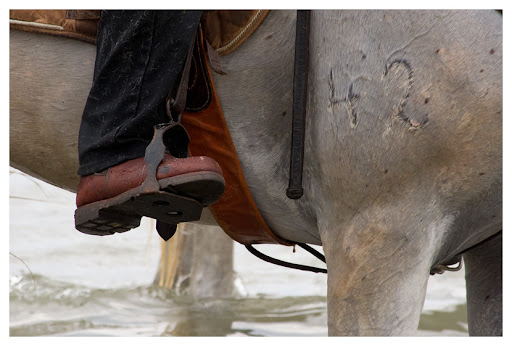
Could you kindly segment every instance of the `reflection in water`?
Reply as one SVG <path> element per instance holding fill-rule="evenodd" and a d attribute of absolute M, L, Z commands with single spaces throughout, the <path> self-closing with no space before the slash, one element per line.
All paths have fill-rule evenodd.
<path fill-rule="evenodd" d="M 172 295 L 170 291 L 154 286 L 146 286 L 131 288 L 103 289 L 93 288 L 56 281 L 40 275 L 34 277 L 37 285 L 35 290 L 29 274 L 10 279 L 10 336 L 39 336 L 43 335 L 68 336 L 133 336 L 137 335 L 152 336 L 234 336 L 241 335 L 254 336 L 285 335 L 290 336 L 307 335 L 322 336 L 327 334 L 326 305 L 326 297 L 289 297 L 273 298 L 262 296 L 254 298 L 230 299 L 213 299 L 195 300 L 190 297 Z"/>
<path fill-rule="evenodd" d="M 179 321 L 172 330 L 167 330 L 160 336 L 227 336 L 231 331 L 232 320 L 225 319 L 213 320 L 202 317 L 196 318 L 192 318 Z"/>
<path fill-rule="evenodd" d="M 286 329 L 293 330 L 297 325 L 302 326 L 308 325 L 308 321 L 318 324 L 324 329 L 322 335 L 326 335 L 326 299 L 322 297 L 297 297 L 271 298 L 260 297 L 260 298 L 220 300 L 207 300 L 189 305 L 180 313 L 179 320 L 173 327 L 169 326 L 162 335 L 185 336 L 224 336 L 235 335 L 264 336 L 274 334 L 272 326 L 280 325 L 283 329 L 280 334 L 285 335 L 297 335 L 292 332 L 286 333 Z M 250 326 L 259 326 L 251 330 Z M 316 333 L 318 328 L 310 330 Z"/>
<path fill-rule="evenodd" d="M 326 298 L 321 296 L 283 297 L 278 298 L 261 295 L 253 298 L 196 300 L 190 297 L 173 295 L 170 291 L 154 286 L 143 286 L 130 288 L 102 289 L 60 282 L 41 275 L 33 276 L 38 286 L 34 288 L 31 275 L 13 276 L 10 281 L 10 336 L 39 336 L 43 335 L 66 336 L 327 336 L 327 305 Z M 466 305 L 459 305 L 452 311 L 423 312 L 419 327 L 421 335 L 467 335 Z"/>
<path fill-rule="evenodd" d="M 467 334 L 468 330 L 467 323 L 467 308 L 466 304 L 460 304 L 455 307 L 454 311 L 442 311 L 424 312 L 421 316 L 419 326 L 420 330 L 438 331 L 441 332 L 447 330 L 458 331 Z"/>

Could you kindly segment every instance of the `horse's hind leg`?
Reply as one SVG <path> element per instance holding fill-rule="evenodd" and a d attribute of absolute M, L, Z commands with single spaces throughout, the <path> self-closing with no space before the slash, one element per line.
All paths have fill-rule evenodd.
<path fill-rule="evenodd" d="M 502 292 L 502 235 L 475 248 L 464 255 L 464 260 L 466 275 L 467 305 L 469 330 L 469 335 L 492 336 L 502 335 L 502 321 L 503 317 Z"/>

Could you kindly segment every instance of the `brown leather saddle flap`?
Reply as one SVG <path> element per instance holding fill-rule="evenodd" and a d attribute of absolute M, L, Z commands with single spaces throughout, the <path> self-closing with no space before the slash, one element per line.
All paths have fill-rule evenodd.
<path fill-rule="evenodd" d="M 228 127 L 223 114 L 215 88 L 212 83 L 211 88 L 212 100 L 209 107 L 199 112 L 183 112 L 182 123 L 189 134 L 191 139 L 189 147 L 192 154 L 209 156 L 218 162 L 222 169 L 226 185 L 225 192 L 217 202 L 209 207 L 220 227 L 233 239 L 243 244 L 272 244 L 293 245 L 288 241 L 280 238 L 269 229 L 254 201 L 245 179 Z M 207 67 L 207 72 L 211 80 L 211 70 Z M 205 53 L 203 48 L 203 57 Z"/>

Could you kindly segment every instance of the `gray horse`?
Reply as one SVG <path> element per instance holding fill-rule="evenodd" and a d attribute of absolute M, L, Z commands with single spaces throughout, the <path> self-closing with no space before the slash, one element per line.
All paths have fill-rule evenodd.
<path fill-rule="evenodd" d="M 316 11 L 312 13 L 308 110 L 304 175 L 304 196 L 298 200 L 287 199 L 285 193 L 288 178 L 295 22 L 295 11 L 271 11 L 262 25 L 244 45 L 221 60 L 227 75 L 214 75 L 215 83 L 249 187 L 264 218 L 275 234 L 293 241 L 322 245 L 326 256 L 328 272 L 328 326 L 330 335 L 412 335 L 417 328 L 431 268 L 450 261 L 463 251 L 466 270 L 469 330 L 471 335 L 500 335 L 502 331 L 502 292 L 501 235 L 483 243 L 502 229 L 502 17 L 495 11 Z M 11 165 L 69 190 L 76 188 L 76 138 L 80 116 L 91 81 L 95 50 L 92 46 L 66 39 L 11 32 Z"/>

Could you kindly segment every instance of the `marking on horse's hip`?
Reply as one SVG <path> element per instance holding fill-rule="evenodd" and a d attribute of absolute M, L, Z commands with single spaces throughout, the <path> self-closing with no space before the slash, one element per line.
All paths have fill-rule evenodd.
<path fill-rule="evenodd" d="M 383 78 L 388 77 L 392 71 L 398 78 L 402 79 L 402 74 L 405 73 L 405 79 L 402 85 L 399 85 L 404 91 L 397 105 L 394 109 L 391 119 L 400 118 L 405 121 L 408 121 L 407 117 L 405 116 L 403 111 L 407 103 L 409 97 L 413 82 L 413 76 L 412 69 L 409 63 L 405 60 L 397 59 L 390 63 L 385 66 L 385 69 L 383 74 Z"/>
<path fill-rule="evenodd" d="M 416 130 L 420 128 L 428 122 L 427 115 L 422 116 L 419 120 L 405 114 L 404 110 L 409 100 L 413 82 L 413 71 L 409 62 L 404 59 L 396 59 L 385 65 L 381 80 L 381 87 L 390 89 L 384 94 L 396 99 L 390 118 L 390 127 L 398 120 L 404 121 L 409 126 L 409 130 Z M 329 107 L 334 108 L 341 104 L 345 105 L 350 121 L 351 128 L 355 129 L 359 121 L 356 104 L 361 100 L 361 96 L 356 90 L 355 82 L 360 79 L 371 81 L 371 78 L 363 75 L 351 80 L 349 85 L 347 94 L 340 99 L 336 97 L 336 93 L 333 70 L 331 68 L 328 79 L 329 93 Z M 429 103 L 426 100 L 425 104 Z"/>
<path fill-rule="evenodd" d="M 413 71 L 409 62 L 404 59 L 396 59 L 386 65 L 382 77 L 383 79 L 395 76 L 398 78 L 398 82 L 403 82 L 397 86 L 403 89 L 403 92 L 391 115 L 391 125 L 397 118 L 405 122 L 410 126 L 409 130 L 415 130 L 420 128 L 428 122 L 428 118 L 426 115 L 419 121 L 412 118 L 405 114 L 404 110 L 410 97 L 410 93 L 413 85 Z M 424 103 L 427 104 L 428 100 Z"/>
<path fill-rule="evenodd" d="M 330 93 L 329 98 L 329 106 L 333 107 L 341 103 L 345 104 L 348 114 L 350 118 L 350 124 L 353 129 L 357 126 L 357 113 L 355 109 L 355 103 L 360 99 L 360 95 L 353 92 L 353 82 L 351 82 L 349 86 L 347 95 L 340 100 L 335 97 L 335 90 L 333 72 L 331 68 L 329 78 L 329 89 Z"/>

